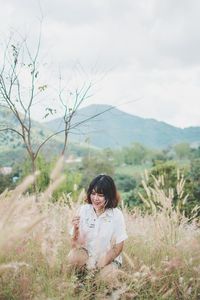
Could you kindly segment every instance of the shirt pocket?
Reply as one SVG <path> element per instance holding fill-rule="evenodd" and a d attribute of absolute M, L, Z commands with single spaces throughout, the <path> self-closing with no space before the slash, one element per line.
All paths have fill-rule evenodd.
<path fill-rule="evenodd" d="M 87 240 L 89 241 L 93 239 L 95 234 L 96 224 L 94 219 L 92 218 L 86 218 L 83 223 L 82 229 Z"/>
<path fill-rule="evenodd" d="M 108 244 L 108 241 L 110 241 L 113 235 L 114 230 L 113 225 L 113 224 L 112 220 L 108 219 L 105 219 L 101 224 L 99 230 L 99 236 L 101 239 L 105 239 Z"/>

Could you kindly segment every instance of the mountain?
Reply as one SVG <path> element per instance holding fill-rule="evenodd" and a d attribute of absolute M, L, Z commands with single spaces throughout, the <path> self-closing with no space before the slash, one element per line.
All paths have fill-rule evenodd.
<path fill-rule="evenodd" d="M 130 145 L 132 143 L 137 142 L 142 144 L 145 146 L 153 148 L 165 148 L 171 145 L 183 142 L 194 143 L 200 144 L 200 127 L 190 127 L 183 129 L 169 125 L 169 124 L 152 119 L 147 119 L 132 115 L 107 105 L 91 105 L 89 106 L 78 110 L 73 120 L 74 125 L 99 113 L 104 112 L 100 115 L 85 122 L 72 131 L 71 137 L 74 141 L 82 142 L 86 140 L 91 144 L 97 147 L 104 148 L 108 147 L 113 148 L 117 148 Z M 65 128 L 61 118 L 58 118 L 44 124 L 45 126 L 53 131 Z"/>
<path fill-rule="evenodd" d="M 128 146 L 132 143 L 137 142 L 152 148 L 165 148 L 171 145 L 183 142 L 200 145 L 200 127 L 191 127 L 183 129 L 172 126 L 168 124 L 151 119 L 146 119 L 129 114 L 107 105 L 92 105 L 78 110 L 73 120 L 73 125 L 80 123 L 86 119 L 90 119 L 86 122 L 84 122 L 71 131 L 68 147 L 68 154 L 74 154 L 79 156 L 87 152 L 89 147 L 95 148 L 119 148 L 124 146 Z M 24 146 L 19 136 L 9 131 L 7 132 L 0 132 L 0 165 L 5 166 L 9 166 L 18 161 L 23 161 L 26 154 Z M 48 122 L 41 123 L 32 121 L 33 130 L 32 140 L 35 145 L 40 144 L 42 140 L 54 132 L 63 129 L 64 124 L 61 118 Z M 63 145 L 63 135 L 57 135 L 46 144 L 42 151 L 47 159 L 60 153 Z M 9 111 L 0 108 L 0 124 L 10 124 L 11 127 L 17 129 L 17 124 L 16 120 Z M 91 117 L 100 113 L 100 115 L 91 119 Z"/>

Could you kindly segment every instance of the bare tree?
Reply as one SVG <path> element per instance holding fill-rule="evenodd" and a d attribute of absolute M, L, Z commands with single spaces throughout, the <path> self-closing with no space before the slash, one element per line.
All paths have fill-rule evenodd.
<path fill-rule="evenodd" d="M 31 170 L 33 174 L 36 169 L 36 160 L 40 151 L 46 143 L 59 134 L 64 133 L 63 147 L 60 155 L 64 155 L 67 147 L 69 133 L 80 126 L 82 124 L 101 115 L 115 107 L 110 107 L 105 110 L 92 115 L 80 121 L 74 122 L 74 117 L 83 102 L 87 100 L 90 96 L 91 89 L 95 83 L 88 81 L 79 88 L 76 88 L 69 93 L 71 94 L 66 94 L 65 90 L 61 88 L 61 76 L 59 79 L 60 82 L 57 97 L 62 106 L 62 112 L 64 125 L 63 129 L 55 131 L 47 136 L 43 137 L 43 140 L 35 141 L 33 131 L 34 126 L 32 118 L 33 116 L 33 106 L 37 105 L 41 100 L 41 96 L 48 88 L 47 83 L 42 82 L 40 74 L 41 74 L 40 54 L 41 44 L 41 29 L 35 49 L 29 46 L 26 38 L 20 38 L 20 43 L 12 41 L 15 40 L 11 37 L 6 45 L 2 61 L 0 64 L 0 106 L 11 114 L 15 121 L 14 126 L 12 122 L 8 122 L 0 123 L 0 131 L 10 131 L 19 136 L 22 140 L 31 162 Z M 48 101 L 46 101 L 46 116 L 47 116 L 56 110 L 50 107 Z M 36 191 L 36 186 L 34 186 L 34 190 Z"/>
<path fill-rule="evenodd" d="M 62 106 L 64 128 L 44 137 L 43 141 L 34 141 L 32 116 L 33 112 L 33 106 L 37 104 L 41 100 L 40 95 L 46 91 L 48 87 L 46 83 L 41 84 L 40 79 L 40 72 L 39 55 L 41 44 L 41 35 L 40 33 L 35 51 L 31 50 L 27 43 L 27 39 L 21 39 L 20 43 L 13 42 L 11 37 L 6 45 L 2 64 L 0 67 L 0 107 L 1 107 L 11 113 L 15 121 L 15 125 L 11 122 L 0 124 L 0 131 L 10 131 L 19 136 L 22 140 L 31 162 L 31 171 L 34 173 L 36 169 L 36 160 L 40 151 L 45 144 L 55 136 L 61 133 L 64 133 L 63 147 L 60 155 L 64 155 L 68 141 L 68 137 L 70 130 L 77 128 L 80 125 L 95 117 L 100 115 L 106 111 L 101 112 L 76 123 L 71 123 L 74 117 L 81 104 L 89 97 L 89 92 L 92 86 L 91 82 L 83 84 L 80 88 L 70 92 L 70 97 L 65 94 L 60 85 L 58 94 L 58 98 Z M 46 104 L 47 115 L 55 110 L 51 108 Z M 36 192 L 36 187 L 33 188 Z"/>
<path fill-rule="evenodd" d="M 60 90 L 59 97 L 60 103 L 62 104 L 63 110 L 63 115 L 60 120 L 62 120 L 64 125 L 62 129 L 58 130 L 55 130 L 55 132 L 48 136 L 39 146 L 36 153 L 37 154 L 46 142 L 51 139 L 57 135 L 64 133 L 63 145 L 60 155 L 64 156 L 67 146 L 69 133 L 74 133 L 74 129 L 75 130 L 80 126 L 101 115 L 109 111 L 114 109 L 116 106 L 111 106 L 104 110 L 98 112 L 87 117 L 80 121 L 74 122 L 74 118 L 77 113 L 80 106 L 87 98 L 92 97 L 89 93 L 94 83 L 90 82 L 86 84 L 85 84 L 79 89 L 75 89 L 75 91 L 74 92 L 70 92 L 71 96 L 70 98 L 73 98 L 73 101 L 69 101 L 69 97 L 63 96 L 61 91 Z M 47 108 L 48 112 L 49 110 L 51 115 L 52 113 L 52 109 Z"/>
<path fill-rule="evenodd" d="M 29 49 L 25 38 L 21 43 L 12 43 L 10 39 L 6 46 L 3 62 L 0 75 L 0 106 L 9 111 L 13 116 L 15 121 L 15 125 L 7 123 L 5 124 L 1 124 L 1 131 L 12 131 L 22 138 L 26 150 L 31 160 L 32 172 L 35 173 L 35 161 L 37 157 L 32 137 L 32 122 L 31 113 L 32 107 L 38 95 L 44 91 L 47 85 L 41 86 L 37 85 L 39 73 L 38 59 L 40 46 L 40 35 L 37 46 L 37 47 L 33 56 Z M 25 87 L 25 81 L 28 88 Z"/>
<path fill-rule="evenodd" d="M 64 130 L 45 136 L 43 140 L 39 142 L 35 142 L 33 136 L 33 130 L 32 111 L 33 105 L 37 104 L 40 100 L 40 94 L 44 92 L 47 88 L 47 84 L 43 84 L 41 85 L 39 80 L 40 74 L 39 53 L 41 45 L 41 34 L 40 34 L 35 51 L 30 50 L 26 39 L 21 39 L 21 43 L 13 43 L 11 37 L 6 45 L 2 62 L 0 69 L 0 107 L 11 114 L 15 122 L 8 122 L 0 123 L 0 131 L 10 131 L 19 136 L 22 140 L 31 162 L 31 171 L 34 173 L 36 169 L 36 159 L 42 147 L 57 134 L 64 132 L 64 137 L 62 153 L 60 154 L 64 155 L 68 139 L 68 135 L 70 128 L 72 119 L 75 113 L 81 104 L 87 98 L 87 94 L 91 86 L 90 82 L 87 86 L 83 86 L 80 90 L 76 89 L 74 93 L 75 96 L 73 105 L 69 107 L 67 99 L 64 100 L 61 91 L 58 96 L 63 106 L 63 118 L 65 125 Z M 48 112 L 53 110 L 49 107 L 45 107 Z"/>
<path fill-rule="evenodd" d="M 71 105 L 69 105 L 69 101 L 66 101 L 62 94 L 61 85 L 60 87 L 59 98 L 61 105 L 62 103 L 64 114 L 63 113 L 64 130 L 64 139 L 63 148 L 61 154 L 64 155 L 66 148 L 68 140 L 68 136 L 70 132 L 72 125 L 72 120 L 80 106 L 86 99 L 90 97 L 89 92 L 92 86 L 92 85 L 91 81 L 87 84 L 83 84 L 83 86 L 79 89 L 75 89 L 75 91 L 74 92 L 70 92 L 70 96 L 72 97 Z M 61 82 L 61 77 L 60 80 Z"/>

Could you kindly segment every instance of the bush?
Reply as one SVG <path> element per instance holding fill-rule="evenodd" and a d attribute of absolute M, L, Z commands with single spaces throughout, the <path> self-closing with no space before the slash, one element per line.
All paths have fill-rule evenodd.
<path fill-rule="evenodd" d="M 12 179 L 13 175 L 12 173 L 7 175 L 0 174 L 0 193 L 1 193 L 7 188 L 11 188 L 13 187 L 13 183 Z"/>
<path fill-rule="evenodd" d="M 136 180 L 131 176 L 123 174 L 115 174 L 114 179 L 118 190 L 125 192 L 128 192 L 135 189 L 136 185 Z"/>

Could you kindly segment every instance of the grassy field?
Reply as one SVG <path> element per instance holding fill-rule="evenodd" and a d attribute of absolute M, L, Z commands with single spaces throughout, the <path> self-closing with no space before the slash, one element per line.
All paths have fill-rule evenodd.
<path fill-rule="evenodd" d="M 36 299 L 40 300 L 47 299 L 127 299 L 200 299 L 200 232 L 198 219 L 189 220 L 176 209 L 172 209 L 170 195 L 166 195 L 158 186 L 151 190 L 147 189 L 147 196 L 146 201 L 153 206 L 153 197 L 160 200 L 160 209 L 153 209 L 151 214 L 142 214 L 137 210 L 130 212 L 124 210 L 129 238 L 126 242 L 123 257 L 123 267 L 114 273 L 106 274 L 103 279 L 91 271 L 81 276 L 68 269 L 67 256 L 69 249 L 69 230 L 72 218 L 85 195 L 80 193 L 79 199 L 75 202 L 67 195 L 63 195 L 59 202 L 53 204 L 50 200 L 53 191 L 64 178 L 59 176 L 59 165 L 51 175 L 51 184 L 44 193 L 36 196 L 29 196 L 25 194 L 27 187 L 32 183 L 34 178 L 30 176 L 12 192 L 5 191 L 0 197 L 0 299 L 20 299 Z M 178 189 L 182 192 L 183 185 L 177 184 Z"/>

